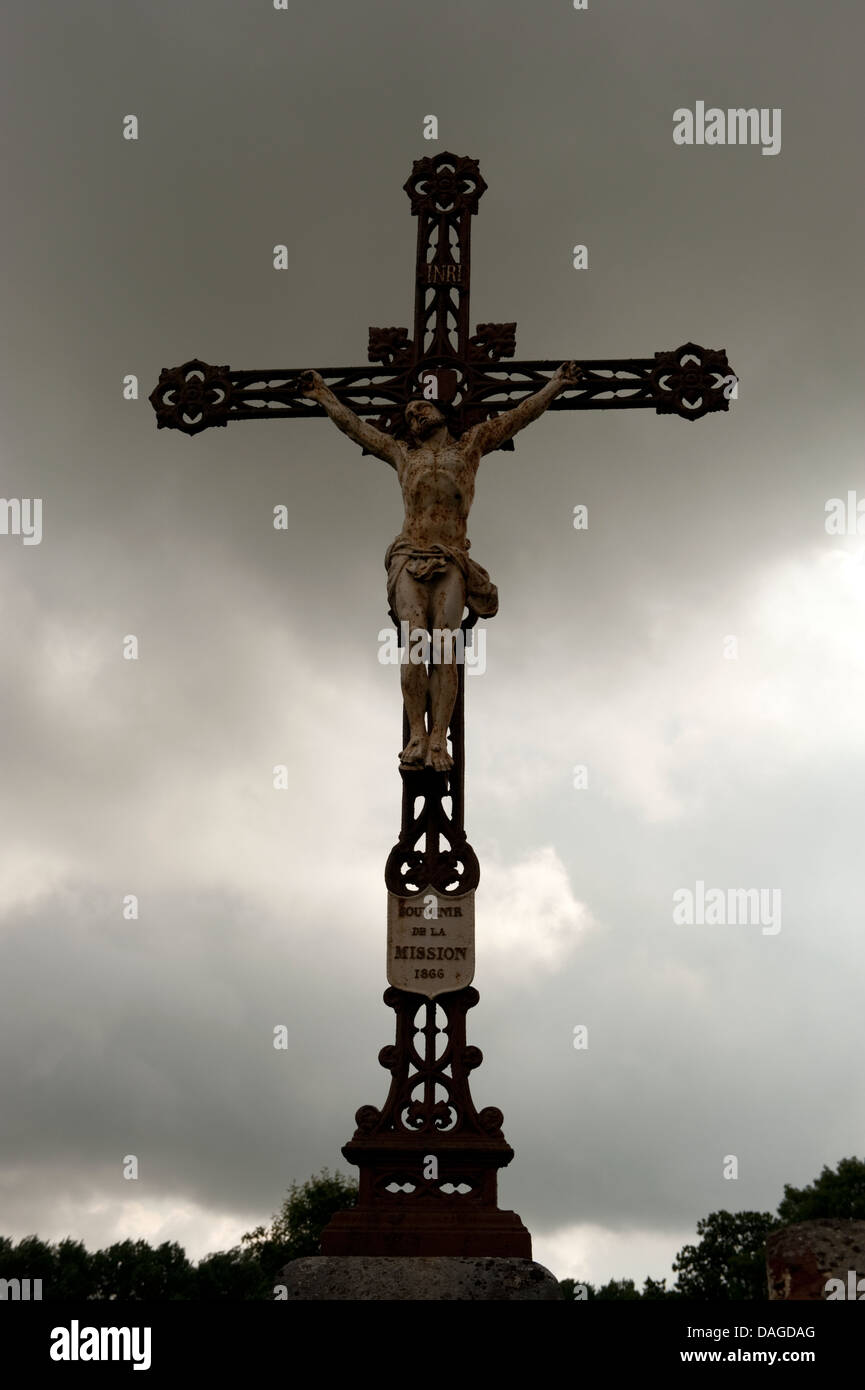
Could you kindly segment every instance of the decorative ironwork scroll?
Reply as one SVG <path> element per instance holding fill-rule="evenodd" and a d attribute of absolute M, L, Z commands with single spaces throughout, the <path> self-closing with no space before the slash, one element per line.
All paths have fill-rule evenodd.
<path fill-rule="evenodd" d="M 531 1237 L 517 1215 L 497 1208 L 497 1174 L 514 1156 L 502 1133 L 502 1111 L 492 1106 L 477 1112 L 469 1091 L 469 1073 L 481 1064 L 482 1053 L 466 1042 L 466 1014 L 478 1001 L 478 991 L 470 987 L 431 1001 L 391 987 L 383 997 L 396 1014 L 396 1041 L 380 1051 L 379 1062 L 392 1075 L 389 1093 L 382 1109 L 364 1105 L 357 1111 L 355 1136 L 341 1150 L 348 1161 L 359 1168 L 359 1193 L 356 1208 L 336 1215 L 323 1233 L 322 1254 L 473 1255 L 531 1257 Z"/>
<path fill-rule="evenodd" d="M 466 1254 L 531 1257 L 530 1235 L 516 1215 L 497 1208 L 497 1172 L 514 1156 L 502 1133 L 503 1113 L 494 1106 L 477 1111 L 470 1093 L 469 1074 L 482 1063 L 482 1053 L 466 1041 L 466 1014 L 479 1000 L 478 992 L 471 986 L 432 998 L 390 987 L 383 998 L 396 1012 L 396 1041 L 379 1052 L 379 1063 L 391 1073 L 390 1090 L 381 1110 L 369 1104 L 357 1110 L 355 1135 L 341 1152 L 361 1170 L 357 1208 L 334 1217 L 324 1234 L 321 1251 L 326 1254 Z M 460 664 L 457 697 L 449 728 L 453 768 L 447 773 L 403 771 L 402 819 L 399 839 L 386 860 L 385 879 L 389 892 L 403 896 L 434 888 L 438 901 L 459 900 L 478 885 L 479 863 L 463 828 L 465 666 Z M 403 714 L 403 742 L 408 740 L 408 720 Z"/>
<path fill-rule="evenodd" d="M 452 407 L 452 428 L 462 430 L 514 406 L 548 382 L 563 359 L 509 361 L 516 352 L 516 323 L 481 323 L 470 335 L 471 220 L 487 187 L 475 160 L 446 152 L 416 161 L 404 187 L 418 220 L 413 337 L 405 327 L 369 328 L 368 367 L 322 368 L 320 374 L 339 400 L 361 417 L 372 418 L 385 433 L 399 432 L 406 403 L 432 373 Z M 691 420 L 729 408 L 729 383 L 735 380 L 724 352 L 688 343 L 673 351 L 632 359 L 576 359 L 584 374 L 576 386 L 561 393 L 552 403 L 551 410 L 649 409 Z M 177 368 L 164 369 L 150 397 L 160 428 L 173 428 L 191 435 L 236 420 L 325 416 L 324 408 L 300 393 L 299 379 L 304 368 L 235 370 L 194 359 Z M 513 449 L 513 439 L 499 447 Z"/>

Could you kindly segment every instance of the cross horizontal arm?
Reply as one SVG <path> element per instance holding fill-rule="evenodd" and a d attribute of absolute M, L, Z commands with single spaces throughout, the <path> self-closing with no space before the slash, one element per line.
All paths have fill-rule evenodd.
<path fill-rule="evenodd" d="M 552 410 L 623 409 L 654 408 L 658 414 L 674 414 L 693 420 L 713 411 L 727 411 L 737 383 L 723 349 L 704 349 L 690 342 L 677 349 L 645 358 L 576 360 L 584 374 L 576 386 L 567 388 L 549 405 Z M 160 428 L 175 428 L 192 435 L 235 419 L 324 417 L 324 407 L 301 394 L 299 379 L 304 369 L 238 371 L 194 359 L 175 369 L 164 369 L 150 398 Z M 561 360 L 483 362 L 448 359 L 461 381 L 455 408 L 465 427 L 514 406 L 543 387 L 553 376 Z M 382 431 L 392 432 L 423 370 L 423 360 L 409 364 L 320 369 L 320 374 L 337 398 L 361 417 L 374 417 Z"/>
<path fill-rule="evenodd" d="M 162 370 L 158 383 L 149 398 L 156 412 L 158 428 L 174 428 L 193 435 L 207 428 L 227 425 L 228 421 L 261 418 L 285 418 L 324 417 L 326 413 L 323 406 L 301 394 L 299 379 L 305 368 L 281 370 L 233 370 L 226 366 L 211 366 L 196 358 L 178 368 Z M 319 373 L 338 399 L 363 418 L 401 412 L 406 389 L 406 373 L 366 366 L 359 368 L 322 368 Z"/>
<path fill-rule="evenodd" d="M 653 358 L 612 359 L 573 359 L 583 372 L 577 385 L 565 388 L 549 405 L 550 410 L 581 410 L 654 408 L 657 413 L 675 413 L 687 419 L 695 419 L 711 412 L 728 410 L 730 398 L 735 394 L 736 379 L 723 350 L 705 350 L 691 343 L 673 352 L 656 353 Z M 556 374 L 560 360 L 535 360 L 505 363 L 472 375 L 472 405 L 485 407 L 489 412 L 508 410 L 542 388 Z"/>
<path fill-rule="evenodd" d="M 603 359 L 583 360 L 573 359 L 583 374 L 578 384 L 562 391 L 549 405 L 548 409 L 587 409 L 653 407 L 656 403 L 651 385 L 650 374 L 655 364 L 652 358 L 623 360 Z M 473 400 L 499 410 L 509 409 L 540 390 L 551 380 L 560 364 L 558 360 L 537 360 L 504 363 L 501 370 L 494 370 L 475 375 Z"/>

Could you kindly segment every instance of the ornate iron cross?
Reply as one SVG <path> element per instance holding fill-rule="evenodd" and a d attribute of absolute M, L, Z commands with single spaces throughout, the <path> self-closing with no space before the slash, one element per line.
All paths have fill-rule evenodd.
<path fill-rule="evenodd" d="M 466 1015 L 480 997 L 470 985 L 434 996 L 391 986 L 383 997 L 396 1014 L 396 1041 L 378 1054 L 392 1078 L 384 1106 L 363 1106 L 356 1112 L 356 1132 L 342 1153 L 361 1170 L 358 1206 L 333 1218 L 321 1241 L 324 1254 L 531 1256 L 531 1237 L 516 1214 L 497 1209 L 497 1173 L 514 1155 L 502 1133 L 503 1113 L 490 1105 L 477 1112 L 470 1093 L 469 1074 L 483 1058 L 466 1040 Z M 374 367 L 321 369 L 320 374 L 341 402 L 389 434 L 402 430 L 407 400 L 420 393 L 450 406 L 448 425 L 454 435 L 515 405 L 541 388 L 554 374 L 561 359 L 502 363 L 515 353 L 515 323 L 482 323 L 471 335 L 469 311 L 471 221 L 486 186 L 475 160 L 444 153 L 415 161 L 405 188 L 418 223 L 413 336 L 404 327 L 370 328 L 368 356 Z M 449 726 L 453 767 L 450 773 L 402 770 L 402 818 L 399 836 L 386 861 L 385 880 L 391 897 L 403 900 L 431 889 L 452 905 L 474 894 L 480 870 L 463 825 L 464 666 L 460 665 L 457 698 Z M 732 377 L 725 353 L 691 344 L 649 358 L 579 360 L 583 375 L 552 402 L 550 409 L 653 409 L 691 419 L 728 408 Z M 162 372 L 151 397 L 159 425 L 192 434 L 239 419 L 324 416 L 324 407 L 300 393 L 301 370 L 236 371 L 195 360 Z M 442 1168 L 434 1178 L 423 1168 L 433 1156 Z M 403 743 L 409 738 L 408 719 L 404 714 Z"/>
<path fill-rule="evenodd" d="M 452 407 L 451 428 L 464 429 L 515 405 L 544 386 L 562 360 L 525 360 L 502 365 L 514 356 L 516 323 L 481 323 L 471 335 L 469 306 L 471 219 L 486 188 L 476 160 L 444 153 L 415 161 L 405 188 L 418 221 L 413 336 L 403 327 L 369 328 L 368 359 L 379 367 L 322 368 L 319 372 L 336 396 L 359 416 L 372 417 L 379 428 L 391 434 L 401 427 L 407 399 L 424 391 L 431 375 L 435 381 L 434 396 Z M 735 382 L 724 351 L 688 343 L 671 352 L 656 352 L 652 358 L 577 360 L 584 373 L 577 386 L 562 393 L 549 409 L 655 409 L 658 414 L 677 414 L 691 420 L 729 408 L 730 383 Z M 300 394 L 300 369 L 252 371 L 210 365 L 195 358 L 174 369 L 163 369 L 151 397 L 159 428 L 175 428 L 191 435 L 241 419 L 324 416 L 324 408 Z"/>

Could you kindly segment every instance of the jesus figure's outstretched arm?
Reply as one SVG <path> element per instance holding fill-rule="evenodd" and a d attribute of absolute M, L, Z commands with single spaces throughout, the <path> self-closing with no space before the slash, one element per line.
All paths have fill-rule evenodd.
<path fill-rule="evenodd" d="M 368 452 L 396 468 L 399 455 L 399 445 L 393 438 L 357 416 L 353 411 L 338 400 L 317 371 L 309 370 L 301 374 L 300 383 L 303 395 L 316 401 L 323 406 L 329 416 L 341 431 Z"/>
<path fill-rule="evenodd" d="M 515 407 L 474 427 L 470 432 L 470 441 L 483 455 L 491 452 L 545 412 L 550 403 L 565 388 L 576 385 L 582 374 L 581 370 L 573 361 L 562 364 L 548 383 L 533 395 L 527 398 Z"/>

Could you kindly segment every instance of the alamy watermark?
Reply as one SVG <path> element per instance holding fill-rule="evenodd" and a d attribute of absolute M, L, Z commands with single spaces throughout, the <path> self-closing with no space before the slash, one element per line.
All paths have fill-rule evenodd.
<path fill-rule="evenodd" d="M 42 539 L 42 498 L 0 498 L 0 534 L 20 536 L 24 545 L 39 545 Z"/>
<path fill-rule="evenodd" d="M 52 1329 L 49 1356 L 54 1361 L 116 1361 L 131 1362 L 134 1371 L 147 1370 L 151 1367 L 151 1347 L 152 1331 L 150 1327 L 81 1326 L 77 1319 L 72 1319 L 69 1327 L 57 1326 Z"/>
<path fill-rule="evenodd" d="M 698 880 L 693 891 L 688 888 L 676 889 L 673 894 L 673 921 L 678 925 L 761 925 L 763 935 L 774 935 L 781 931 L 781 890 L 777 888 L 716 888 L 706 889 L 704 881 Z"/>
<path fill-rule="evenodd" d="M 18 1278 L 7 1279 L 0 1277 L 0 1301 L 42 1301 L 42 1279 Z"/>
<path fill-rule="evenodd" d="M 463 629 L 433 628 L 431 632 L 422 628 L 410 629 L 409 622 L 402 620 L 399 635 L 392 629 L 382 629 L 378 635 L 379 646 L 378 659 L 381 664 L 417 664 L 464 665 L 469 674 L 483 674 L 486 669 L 486 631 L 482 628 L 475 630 L 476 641 L 467 641 Z"/>
<path fill-rule="evenodd" d="M 781 108 L 707 108 L 703 101 L 697 101 L 693 112 L 687 108 L 677 108 L 673 114 L 673 141 L 679 145 L 762 145 L 762 155 L 777 155 L 781 148 Z"/>
<path fill-rule="evenodd" d="M 846 1288 L 844 1281 L 840 1278 L 830 1278 L 823 1287 L 828 1301 L 838 1300 L 865 1301 L 865 1277 L 860 1278 L 855 1270 L 847 1270 Z"/>
<path fill-rule="evenodd" d="M 829 498 L 825 503 L 825 532 L 831 535 L 865 535 L 865 498 L 858 498 L 856 491 L 850 488 L 847 492 L 846 500 L 841 498 Z"/>

